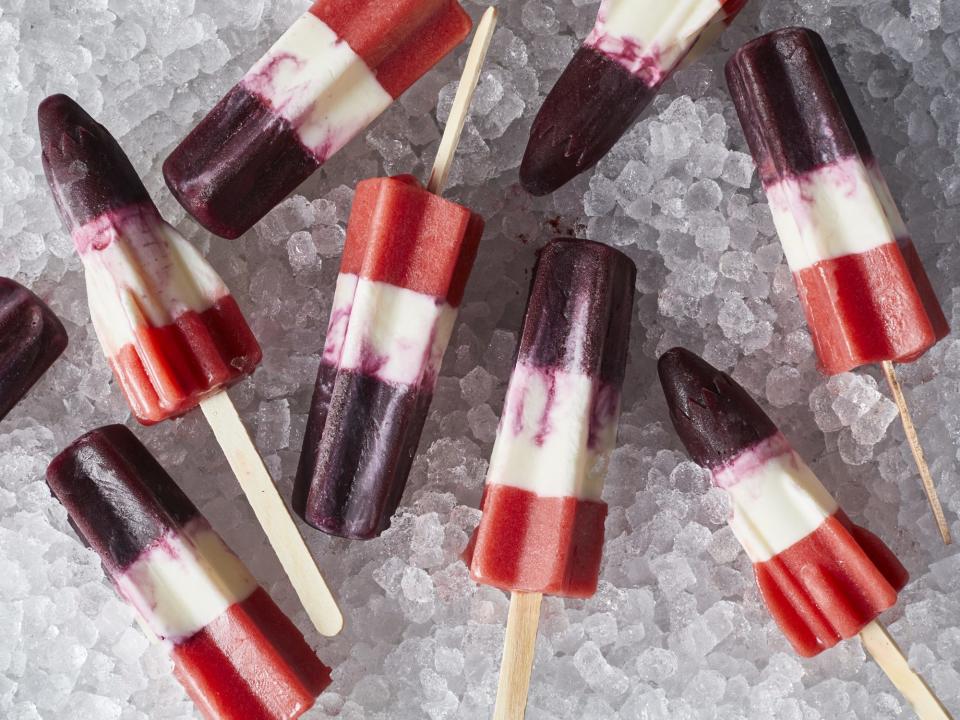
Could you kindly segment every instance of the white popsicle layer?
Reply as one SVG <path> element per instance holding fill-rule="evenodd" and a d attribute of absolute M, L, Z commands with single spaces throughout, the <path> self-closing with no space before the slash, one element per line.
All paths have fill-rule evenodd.
<path fill-rule="evenodd" d="M 768 561 L 812 533 L 839 509 L 837 503 L 811 470 L 780 433 L 746 450 L 734 460 L 713 473 L 716 484 L 729 492 L 733 507 L 733 516 L 728 522 L 753 563 Z"/>
<path fill-rule="evenodd" d="M 203 518 L 198 517 L 187 523 L 180 532 L 171 532 L 141 554 L 137 560 L 115 579 L 120 593 L 135 609 L 150 632 L 160 639 L 174 643 L 187 638 L 204 628 L 221 615 L 232 605 L 247 599 L 259 586 L 244 566 Z"/>
<path fill-rule="evenodd" d="M 863 253 L 908 236 L 908 231 L 882 174 L 874 162 L 865 165 L 859 157 L 850 157 L 797 177 L 789 177 L 767 186 L 766 190 L 773 218 L 791 270 L 796 272 L 820 262 L 848 255 Z"/>
<path fill-rule="evenodd" d="M 159 216 L 151 206 L 130 206 L 118 212 L 110 212 L 88 223 L 74 233 L 74 241 L 84 266 L 91 316 L 98 337 L 108 358 L 116 357 L 124 346 L 136 343 L 136 328 L 167 326 L 187 310 L 202 313 L 230 293 L 219 276 L 195 248 Z"/>
<path fill-rule="evenodd" d="M 241 82 L 245 89 L 261 98 L 277 113 L 291 124 L 302 143 L 321 163 L 336 152 L 392 104 L 393 98 L 380 84 L 364 60 L 325 23 L 308 11 L 292 25 L 288 30 L 246 75 Z"/>
<path fill-rule="evenodd" d="M 615 446 L 619 405 L 618 393 L 587 375 L 549 368 L 532 367 L 519 362 L 512 375 L 495 444 L 492 452 L 487 480 L 489 484 L 505 485 L 528 491 L 542 497 L 569 497 L 600 502 L 610 454 Z"/>
<path fill-rule="evenodd" d="M 431 390 L 437 375 L 457 317 L 457 309 L 437 297 L 342 272 L 338 278 L 322 359 L 324 363 L 345 370 L 361 371 L 384 382 L 412 386 L 426 385 Z"/>
<path fill-rule="evenodd" d="M 722 0 L 603 0 L 595 26 L 584 43 L 620 63 L 629 71 L 645 80 L 650 87 L 657 85 L 673 70 L 708 27 L 721 21 L 725 17 Z"/>

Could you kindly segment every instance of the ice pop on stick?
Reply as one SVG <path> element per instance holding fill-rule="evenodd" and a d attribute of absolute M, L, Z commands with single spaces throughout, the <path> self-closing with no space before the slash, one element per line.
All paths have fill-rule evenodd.
<path fill-rule="evenodd" d="M 540 253 L 533 279 L 515 368 L 512 374 L 490 463 L 481 509 L 483 518 L 464 556 L 474 580 L 512 592 L 495 718 L 522 718 L 525 708 L 542 593 L 582 599 L 595 594 L 599 576 L 607 508 L 601 497 L 609 456 L 615 444 L 620 411 L 620 395 L 626 366 L 636 272 L 632 260 L 613 248 L 585 240 L 565 239 L 552 241 Z"/>
<path fill-rule="evenodd" d="M 892 364 L 916 360 L 949 332 L 948 324 L 858 118 L 821 36 L 806 28 L 788 28 L 762 36 L 738 50 L 727 65 L 727 79 L 749 145 L 755 159 L 810 328 L 821 369 L 832 376 L 871 363 L 882 363 L 893 391 L 941 534 L 949 543 L 949 531 Z"/>
<path fill-rule="evenodd" d="M 481 216 L 440 196 L 495 25 L 496 12 L 489 8 L 478 27 L 431 178 L 426 190 L 411 176 L 364 180 L 357 188 L 294 491 L 294 508 L 313 526 L 332 535 L 368 540 L 383 533 L 400 501 L 430 405 L 433 389 L 484 229 Z"/>
<path fill-rule="evenodd" d="M 520 170 L 521 184 L 533 195 L 549 194 L 598 163 L 630 128 L 674 71 L 694 49 L 713 41 L 747 4 L 745 0 L 602 0 L 595 26 L 548 95 L 534 122 Z"/>
<path fill-rule="evenodd" d="M 752 561 L 764 604 L 799 655 L 810 657 L 860 633 L 869 652 L 877 651 L 877 661 L 924 719 L 950 717 L 920 677 L 913 673 L 894 644 L 878 622 L 878 615 L 896 603 L 898 594 L 908 581 L 908 574 L 898 559 L 876 535 L 854 524 L 768 416 L 738 383 L 688 350 L 676 347 L 660 357 L 658 369 L 673 426 L 694 461 L 711 471 L 714 483 L 728 492 L 733 509 L 729 525 Z"/>
<path fill-rule="evenodd" d="M 16 405 L 63 352 L 67 345 L 67 334 L 61 322 L 45 303 L 33 293 L 13 280 L 0 277 L 0 421 Z"/>
<path fill-rule="evenodd" d="M 163 220 L 128 158 L 110 133 L 67 96 L 56 95 L 46 99 L 38 109 L 43 163 L 52 195 L 84 265 L 93 324 L 108 361 L 135 415 L 144 424 L 156 423 L 202 407 L 248 499 L 316 627 L 324 634 L 337 634 L 343 619 L 293 520 L 227 394 L 226 388 L 251 374 L 261 359 L 261 350 L 237 304 L 212 266 L 170 225 Z"/>
<path fill-rule="evenodd" d="M 47 483 L 68 512 L 70 521 L 87 545 L 96 551 L 120 595 L 135 609 L 143 627 L 170 650 L 176 676 L 207 720 L 292 720 L 303 714 L 330 683 L 330 671 L 316 657 L 294 624 L 287 618 L 182 491 L 127 427 L 115 425 L 97 429 L 79 438 L 52 461 L 47 472 Z"/>
<path fill-rule="evenodd" d="M 227 238 L 236 238 L 253 225 L 393 103 L 405 91 L 467 37 L 472 20 L 455 0 L 317 0 L 165 160 L 164 175 L 170 188 L 187 210 L 210 231 Z"/>

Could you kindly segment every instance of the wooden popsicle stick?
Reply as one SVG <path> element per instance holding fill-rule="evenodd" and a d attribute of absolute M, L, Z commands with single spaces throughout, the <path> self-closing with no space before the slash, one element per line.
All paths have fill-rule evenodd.
<path fill-rule="evenodd" d="M 950 530 L 943 511 L 942 506 L 919 439 L 893 363 L 889 361 L 883 361 L 882 367 L 900 414 L 905 433 L 916 464 L 921 475 L 922 483 L 943 541 L 948 546 L 952 541 Z"/>
<path fill-rule="evenodd" d="M 469 110 L 474 92 L 478 84 L 485 58 L 490 46 L 497 23 L 498 11 L 493 7 L 488 7 L 484 13 L 478 26 L 468 54 L 464 69 L 440 144 L 433 168 L 426 188 L 430 193 L 441 194 L 447 180 L 449 173 Z"/>
<path fill-rule="evenodd" d="M 898 645 L 879 621 L 873 621 L 859 633 L 864 647 L 870 654 L 895 686 L 910 703 L 921 720 L 952 720 L 952 716 L 919 674 L 913 671 Z"/>
<path fill-rule="evenodd" d="M 338 635 L 343 625 L 342 614 L 305 542 L 226 391 L 201 401 L 200 405 L 248 501 L 317 631 L 326 636 Z"/>
<path fill-rule="evenodd" d="M 493 720 L 523 720 L 526 708 L 532 670 L 542 597 L 541 593 L 530 593 L 512 592 L 510 603 Z"/>

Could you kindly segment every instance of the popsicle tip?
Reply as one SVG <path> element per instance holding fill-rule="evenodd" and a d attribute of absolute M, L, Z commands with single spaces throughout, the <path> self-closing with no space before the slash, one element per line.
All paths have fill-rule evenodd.
<path fill-rule="evenodd" d="M 658 373 L 675 430 L 694 461 L 708 469 L 720 466 L 746 449 L 779 432 L 777 427 L 745 389 L 725 373 L 717 369 L 687 348 L 675 347 L 664 353 L 658 361 Z"/>
<path fill-rule="evenodd" d="M 38 108 L 38 123 L 41 146 L 41 160 L 48 183 L 59 213 L 65 224 L 71 231 L 107 211 L 138 203 L 152 203 L 140 178 L 115 138 L 78 103 L 66 94 L 56 94 L 43 99 Z"/>

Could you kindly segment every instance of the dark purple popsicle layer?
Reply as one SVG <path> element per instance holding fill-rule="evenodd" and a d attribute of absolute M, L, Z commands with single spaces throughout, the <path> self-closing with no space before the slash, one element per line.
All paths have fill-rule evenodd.
<path fill-rule="evenodd" d="M 78 439 L 53 459 L 47 470 L 47 483 L 68 512 L 72 523 L 80 535 L 99 555 L 109 570 L 118 573 L 133 563 L 143 551 L 158 541 L 166 532 L 177 529 L 200 513 L 197 509 L 129 429 L 121 425 L 111 425 L 89 432 Z"/>
<path fill-rule="evenodd" d="M 294 491 L 294 507 L 309 524 L 329 534 L 355 539 L 370 539 L 382 533 L 399 505 L 432 398 L 432 393 L 422 389 L 397 386 L 358 372 L 321 365 Z M 349 428 L 350 431 L 322 433 L 327 424 L 335 428 Z"/>
<path fill-rule="evenodd" d="M 232 239 L 241 236 L 321 166 L 324 158 L 317 159 L 302 143 L 291 123 L 268 107 L 263 100 L 238 84 L 229 92 L 167 158 L 163 166 L 164 177 L 172 193 L 200 224 L 219 236 Z"/>
<path fill-rule="evenodd" d="M 711 469 L 720 466 L 733 459 L 745 450 L 776 434 L 779 429 L 746 391 L 728 375 L 714 368 L 701 358 L 688 350 L 677 347 L 664 353 L 658 363 L 658 372 L 674 426 L 694 462 Z"/>
<path fill-rule="evenodd" d="M 145 203 L 152 206 L 152 201 L 135 169 L 113 136 L 67 95 L 53 95 L 43 100 L 37 112 L 42 146 L 42 164 L 61 217 L 70 232 L 111 210 L 115 211 L 131 205 Z"/>
<path fill-rule="evenodd" d="M 634 262 L 621 252 L 603 244 L 577 239 L 559 239 L 551 242 L 540 252 L 528 301 L 518 361 L 534 367 L 569 369 L 589 375 L 617 388 L 622 385 L 628 348 L 636 274 Z"/>
<path fill-rule="evenodd" d="M 787 28 L 767 34 L 747 44 L 737 51 L 726 66 L 726 78 L 746 137 L 765 184 L 775 183 L 787 176 L 803 174 L 848 157 L 859 156 L 866 162 L 873 158 L 868 140 L 823 40 L 817 33 L 805 28 Z"/>
<path fill-rule="evenodd" d="M 598 163 L 634 123 L 655 95 L 658 88 L 650 86 L 619 63 L 589 46 L 582 46 L 548 95 L 533 124 L 530 137 L 520 169 L 520 179 L 524 188 L 533 195 L 549 194 Z"/>
<path fill-rule="evenodd" d="M 15 406 L 63 352 L 67 345 L 67 334 L 61 322 L 45 303 L 29 290 L 12 280 L 0 277 L 0 421 Z"/>

